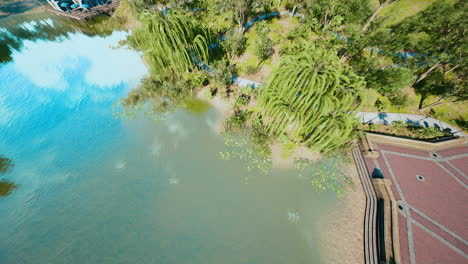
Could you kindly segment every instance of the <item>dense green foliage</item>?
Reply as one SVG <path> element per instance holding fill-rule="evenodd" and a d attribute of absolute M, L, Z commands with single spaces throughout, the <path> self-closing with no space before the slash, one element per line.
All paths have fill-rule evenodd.
<path fill-rule="evenodd" d="M 369 16 L 371 12 L 370 8 L 370 4 L 368 0 L 350 0 L 346 1 L 334 0 L 317 0 L 310 4 L 311 9 L 314 16 L 318 17 L 323 25 L 330 25 L 334 19 L 336 20 L 338 16 L 342 17 L 346 23 L 361 23 Z"/>
<path fill-rule="evenodd" d="M 369 0 L 349 0 L 345 1 L 337 0 L 292 0 L 287 2 L 287 7 L 288 7 L 297 12 L 307 15 L 308 19 L 317 21 L 319 23 L 323 26 L 330 26 L 335 21 L 342 20 L 346 23 L 363 23 L 372 13 L 370 2 Z"/>
<path fill-rule="evenodd" d="M 409 50 L 419 54 L 414 58 L 421 62 L 440 61 L 444 63 L 457 63 L 461 62 L 467 49 L 468 45 L 465 34 L 467 30 L 468 19 L 466 12 L 468 5 L 466 1 L 456 1 L 455 5 L 445 1 L 438 1 L 427 9 L 413 16 L 390 28 L 389 32 L 383 31 L 382 34 L 387 34 L 383 40 L 388 40 L 388 42 L 381 42 L 382 47 L 385 47 L 387 51 L 391 51 L 396 52 L 404 50 Z M 426 65 L 422 67 L 429 67 L 433 65 Z"/>
<path fill-rule="evenodd" d="M 466 15 L 466 11 L 468 7 L 467 1 L 457 1 L 453 4 L 446 1 L 438 1 L 425 10 L 395 26 L 391 30 L 388 38 L 392 38 L 386 48 L 396 50 L 397 48 L 415 51 L 417 55 L 413 59 L 400 62 L 412 67 L 419 75 L 414 84 L 417 93 L 421 94 L 421 98 L 419 108 L 423 108 L 424 100 L 430 95 L 438 97 L 435 105 L 450 102 L 467 100 L 468 86 L 466 82 L 466 56 L 468 49 L 468 44 L 465 33 L 468 31 L 468 19 Z"/>
<path fill-rule="evenodd" d="M 195 73 L 193 74 L 186 74 L 179 76 L 178 80 L 162 82 L 151 78 L 146 78 L 142 79 L 139 88 L 129 92 L 128 96 L 123 101 L 124 106 L 131 108 L 137 106 L 138 104 L 150 101 L 154 109 L 159 112 L 165 112 L 170 111 L 179 106 L 184 106 L 187 101 L 191 99 L 194 87 L 201 87 L 206 78 L 204 73 Z"/>
<path fill-rule="evenodd" d="M 434 106 L 445 103 L 448 101 L 452 101 L 452 102 L 468 100 L 468 89 L 467 85 L 466 80 L 460 79 L 455 79 L 448 77 L 440 71 L 437 71 L 432 73 L 414 86 L 417 93 L 421 95 L 419 107 L 420 109 L 422 108 Z M 423 104 L 425 100 L 430 94 L 438 99 L 428 106 L 424 106 Z"/>
<path fill-rule="evenodd" d="M 394 121 L 393 123 L 388 125 L 380 124 L 365 124 L 361 125 L 361 128 L 367 131 L 369 131 L 392 135 L 412 138 L 423 139 L 432 139 L 452 136 L 452 134 L 447 131 L 440 130 L 434 127 L 428 127 L 428 128 L 411 124 L 404 123 L 400 121 Z"/>
<path fill-rule="evenodd" d="M 205 28 L 203 24 L 199 24 L 196 19 L 186 14 L 179 13 L 174 11 L 167 15 L 160 12 L 147 12 L 142 15 L 141 20 L 142 26 L 136 29 L 129 38 L 131 45 L 144 52 L 145 60 L 150 66 L 152 78 L 159 81 L 169 80 L 176 81 L 180 76 L 188 71 L 193 71 L 203 61 L 208 61 L 208 46 L 211 40 L 209 31 Z"/>
<path fill-rule="evenodd" d="M 468 30 L 468 19 L 466 12 L 468 5 L 465 1 L 456 1 L 454 4 L 447 1 L 437 1 L 427 9 L 411 17 L 404 20 L 400 23 L 385 30 L 378 32 L 373 39 L 373 43 L 377 44 L 390 53 L 394 54 L 401 51 L 410 51 L 414 53 L 412 57 L 408 59 L 395 58 L 397 63 L 413 69 L 418 74 L 418 78 L 414 82 L 417 83 L 421 81 L 432 73 L 439 70 L 444 71 L 457 67 L 453 73 L 466 72 L 466 54 L 468 49 L 468 45 L 465 34 Z"/>
<path fill-rule="evenodd" d="M 402 67 L 392 67 L 385 69 L 378 69 L 370 71 L 367 79 L 368 83 L 368 87 L 373 88 L 384 94 L 398 93 L 401 88 L 412 84 L 415 79 L 415 77 L 410 69 Z"/>
<path fill-rule="evenodd" d="M 375 9 L 373 13 L 369 18 L 364 26 L 363 25 L 362 31 L 367 31 L 371 24 L 375 19 L 380 11 L 394 3 L 400 0 L 379 0 L 379 4 L 377 8 L 378 9 Z"/>
<path fill-rule="evenodd" d="M 363 88 L 365 84 L 361 77 L 357 76 L 350 68 L 340 62 L 336 54 L 332 51 L 310 45 L 305 43 L 296 47 L 296 53 L 285 55 L 280 63 L 273 71 L 267 85 L 261 90 L 258 101 L 264 124 L 269 133 L 276 135 L 286 134 L 290 137 L 317 150 L 326 152 L 341 147 L 349 141 L 356 123 L 351 111 L 356 109 L 362 102 L 364 97 Z"/>
<path fill-rule="evenodd" d="M 237 23 L 239 31 L 243 29 L 244 22 L 245 23 L 249 12 L 253 9 L 254 5 L 254 0 L 220 0 L 222 1 L 217 1 L 217 7 L 223 12 L 229 15 L 231 15 L 232 19 Z"/>
<path fill-rule="evenodd" d="M 273 43 L 271 39 L 270 39 L 268 35 L 269 31 L 268 26 L 267 26 L 265 21 L 262 21 L 256 25 L 255 31 L 257 36 L 255 43 L 255 53 L 258 58 L 262 61 L 266 60 L 269 56 L 270 57 L 273 51 Z"/>
<path fill-rule="evenodd" d="M 243 33 L 239 31 L 234 29 L 230 29 L 230 30 L 226 32 L 226 40 L 221 43 L 222 46 L 225 50 L 227 54 L 230 59 L 240 56 L 245 51 L 246 39 L 243 34 Z"/>
<path fill-rule="evenodd" d="M 150 75 L 142 80 L 139 88 L 130 92 L 123 102 L 123 105 L 130 109 L 144 102 L 151 101 L 152 112 L 169 112 L 179 106 L 183 106 L 192 99 L 194 88 L 201 87 L 206 81 L 208 73 L 200 69 L 210 60 L 208 46 L 212 40 L 212 35 L 210 31 L 204 24 L 199 22 L 193 14 L 186 14 L 181 11 L 172 11 L 168 13 L 149 11 L 144 11 L 139 18 L 141 25 L 132 32 L 128 39 L 128 43 L 138 50 L 143 51 L 145 60 L 150 70 Z"/>

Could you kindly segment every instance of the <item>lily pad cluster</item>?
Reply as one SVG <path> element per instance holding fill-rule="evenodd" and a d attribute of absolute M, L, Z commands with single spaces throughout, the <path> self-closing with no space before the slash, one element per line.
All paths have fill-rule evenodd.
<path fill-rule="evenodd" d="M 314 190 L 320 192 L 329 191 L 337 193 L 339 195 L 343 195 L 347 189 L 353 185 L 353 181 L 349 177 L 345 175 L 343 166 L 346 162 L 345 158 L 340 155 L 330 155 L 317 162 L 312 162 L 308 160 L 301 159 L 296 162 L 296 168 L 299 172 L 299 177 L 305 179 L 310 182 Z"/>

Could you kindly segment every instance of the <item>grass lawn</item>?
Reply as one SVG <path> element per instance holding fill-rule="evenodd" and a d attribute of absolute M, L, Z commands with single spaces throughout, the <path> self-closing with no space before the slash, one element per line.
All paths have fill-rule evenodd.
<path fill-rule="evenodd" d="M 433 3 L 438 0 L 400 0 L 381 10 L 377 17 L 378 19 L 382 19 L 383 21 L 381 26 L 383 27 L 392 25 L 397 23 L 404 19 L 417 13 L 423 10 Z"/>

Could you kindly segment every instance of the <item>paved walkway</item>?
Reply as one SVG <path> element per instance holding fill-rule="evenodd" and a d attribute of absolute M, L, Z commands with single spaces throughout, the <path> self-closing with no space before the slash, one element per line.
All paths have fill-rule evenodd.
<path fill-rule="evenodd" d="M 234 84 L 241 87 L 251 87 L 255 89 L 258 88 L 264 84 L 257 82 L 243 78 L 239 77 L 235 77 L 234 79 L 233 77 L 233 84 Z"/>
<path fill-rule="evenodd" d="M 413 264 L 464 264 L 468 263 L 468 145 L 438 151 L 433 153 L 411 149 L 379 144 L 373 144 L 381 156 L 377 159 L 365 158 L 369 173 L 373 173 L 375 168 L 380 168 L 386 178 L 392 182 L 391 189 L 399 205 L 399 217 L 400 246 L 402 263 Z"/>

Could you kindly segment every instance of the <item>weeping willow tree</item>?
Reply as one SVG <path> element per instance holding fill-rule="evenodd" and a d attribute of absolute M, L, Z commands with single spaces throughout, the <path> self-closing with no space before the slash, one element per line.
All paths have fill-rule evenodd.
<path fill-rule="evenodd" d="M 169 112 L 189 102 L 192 96 L 193 89 L 202 85 L 206 79 L 206 73 L 202 70 L 209 57 L 208 44 L 211 40 L 211 35 L 209 30 L 191 14 L 185 14 L 172 10 L 168 13 L 147 11 L 141 15 L 139 19 L 141 24 L 128 38 L 128 43 L 134 48 L 143 52 L 145 60 L 150 70 L 150 76 L 142 80 L 139 88 L 130 92 L 123 102 L 125 116 L 134 116 L 133 110 L 141 110 L 143 103 L 150 102 L 145 106 L 151 108 L 150 113 L 158 114 L 164 112 Z"/>
<path fill-rule="evenodd" d="M 316 150 L 326 152 L 337 149 L 349 142 L 357 123 L 352 112 L 359 108 L 364 99 L 364 90 L 365 84 L 362 78 L 358 76 L 347 66 L 342 64 L 334 51 L 321 48 L 302 42 L 293 49 L 295 53 L 287 54 L 273 71 L 266 86 L 260 92 L 258 102 L 265 129 L 272 135 L 286 135 L 293 140 L 307 145 Z"/>
<path fill-rule="evenodd" d="M 176 11 L 172 11 L 167 14 L 160 12 L 146 12 L 140 17 L 141 26 L 133 32 L 129 39 L 129 43 L 136 48 L 143 51 L 145 59 L 150 68 L 152 78 L 158 81 L 176 81 L 181 75 L 194 70 L 208 60 L 208 47 L 210 39 L 210 35 L 208 30 L 192 16 L 183 14 Z"/>

